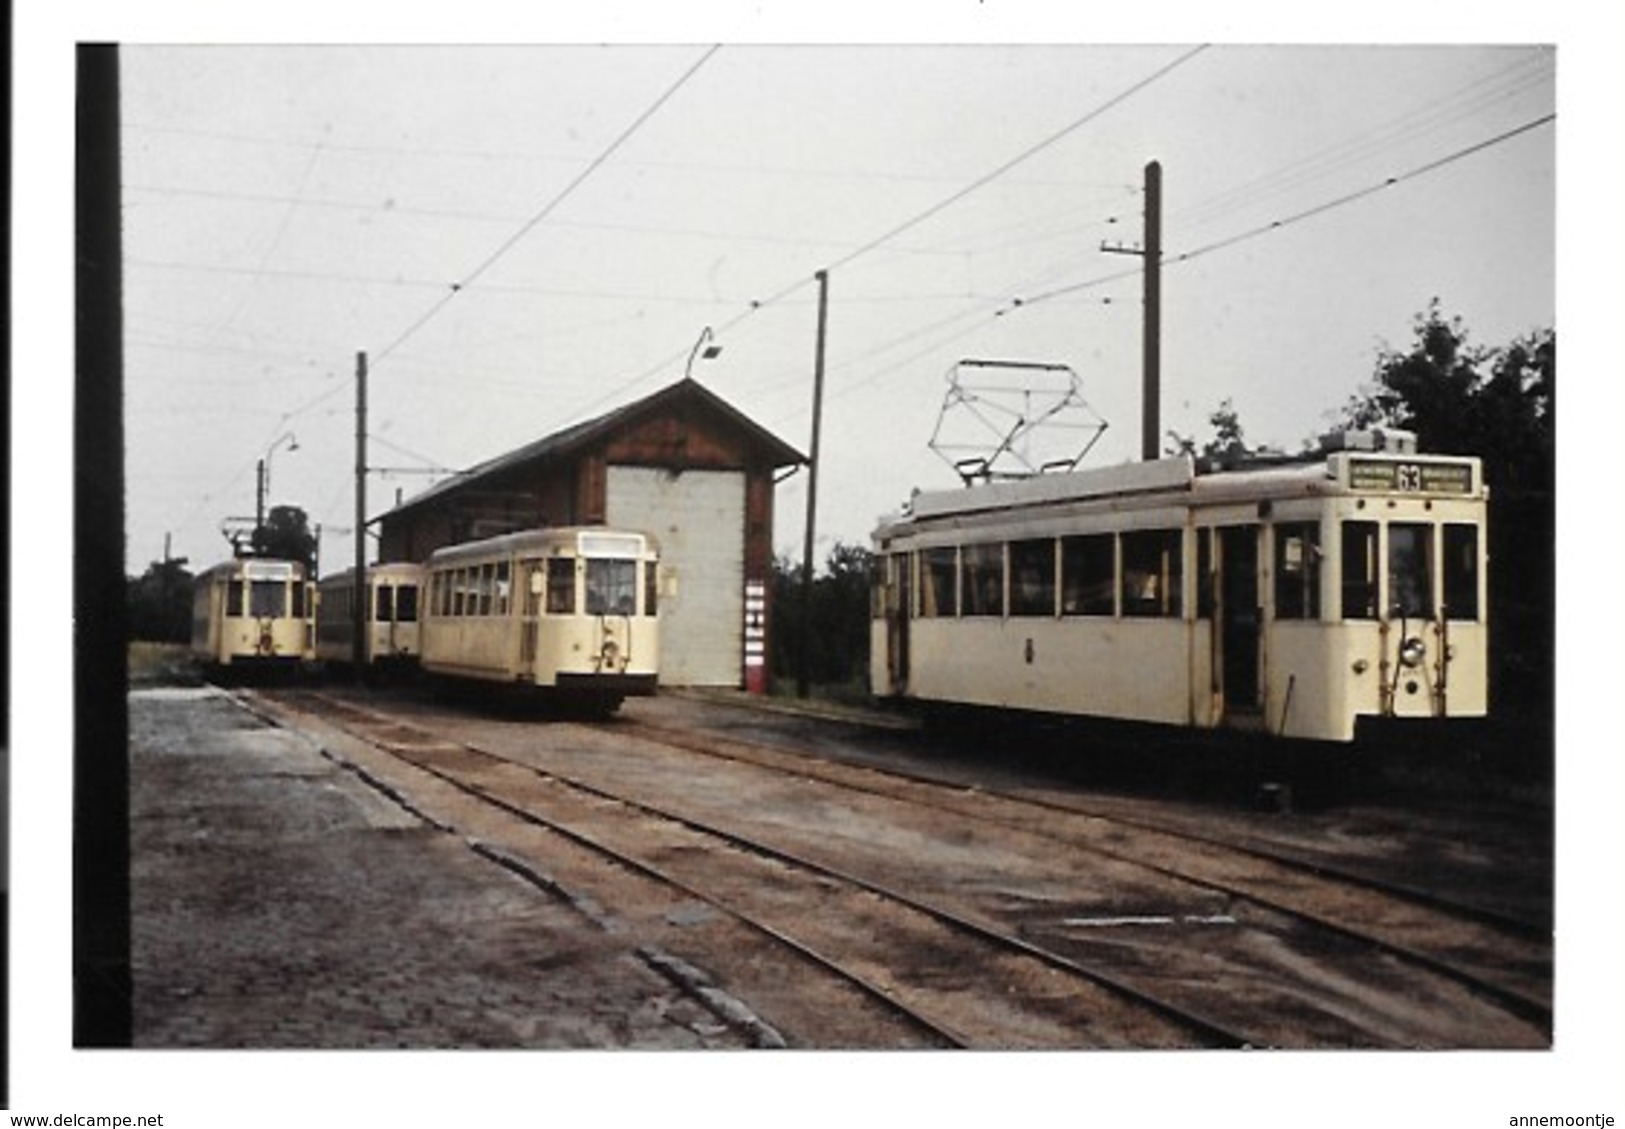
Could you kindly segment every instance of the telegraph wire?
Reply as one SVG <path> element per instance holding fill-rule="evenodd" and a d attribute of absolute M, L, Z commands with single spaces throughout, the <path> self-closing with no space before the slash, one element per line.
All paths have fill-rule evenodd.
<path fill-rule="evenodd" d="M 713 45 L 649 106 L 603 151 L 550 201 L 459 281 L 451 283 L 444 296 L 396 338 L 372 357 L 374 363 L 381 362 L 437 315 L 464 289 L 472 284 L 535 228 L 601 167 L 651 118 L 721 49 L 720 45 Z"/>
<path fill-rule="evenodd" d="M 697 71 L 721 49 L 719 45 L 713 45 L 652 103 L 560 192 L 532 216 L 514 233 L 460 280 L 451 284 L 436 302 L 385 347 L 371 355 L 370 361 L 375 365 L 390 355 L 445 309 L 454 298 L 512 249 L 594 173 L 689 81 Z M 281 422 L 288 422 L 333 396 L 345 386 L 329 390 L 285 413 Z"/>
<path fill-rule="evenodd" d="M 1270 233 L 1424 175 L 1550 123 L 1558 116 L 1553 112 L 1453 152 L 1385 180 L 1264 225 L 1216 241 L 1177 255 L 1164 257 L 1164 264 L 1184 263 L 1253 238 Z M 865 357 L 880 354 L 975 316 L 978 320 L 908 356 L 864 375 L 858 380 L 831 391 L 831 398 L 845 395 L 928 356 L 945 345 L 984 328 L 989 316 L 983 310 L 963 311 L 910 332 L 856 356 L 843 359 L 833 367 L 847 369 Z M 992 312 L 991 319 L 1001 318 L 1028 307 L 1140 275 L 1141 267 L 1131 267 L 1025 297 L 1008 299 Z"/>
<path fill-rule="evenodd" d="M 1287 227 L 1352 203 L 1432 172 L 1548 124 L 1556 119 L 1557 114 L 1552 112 L 1384 180 L 1306 209 L 1176 255 L 1164 256 L 1164 264 L 1183 263 Z M 1029 306 L 1081 290 L 1097 286 L 1119 275 L 1090 280 L 1057 288 L 1025 298 L 1018 298 L 994 316 L 1001 316 L 1021 306 Z M 1139 273 L 1137 269 L 1126 273 Z"/>
<path fill-rule="evenodd" d="M 1207 45 L 1203 44 L 1189 50 L 1057 131 L 1030 146 L 992 170 L 923 211 L 854 249 L 823 268 L 827 273 L 847 265 L 945 210 L 1119 105 L 1206 50 Z M 687 355 L 686 348 L 661 360 L 634 378 L 616 386 L 575 413 L 575 418 L 580 418 L 629 391 Z M 777 304 L 813 282 L 814 277 L 802 277 L 764 299 L 753 300 L 746 309 L 714 330 L 714 335 L 719 337 L 763 309 Z"/>
<path fill-rule="evenodd" d="M 1083 126 L 1090 123 L 1181 66 L 1205 50 L 1208 45 L 1198 45 L 1046 138 L 1034 144 L 990 172 L 917 215 L 828 265 L 824 270 L 833 271 L 848 264 L 953 205 L 1032 157 L 1063 139 Z"/>

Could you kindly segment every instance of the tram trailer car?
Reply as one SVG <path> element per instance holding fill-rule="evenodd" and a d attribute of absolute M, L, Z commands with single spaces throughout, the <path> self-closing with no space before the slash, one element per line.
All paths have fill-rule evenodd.
<path fill-rule="evenodd" d="M 1189 456 L 917 495 L 907 512 L 877 528 L 870 673 L 875 694 L 911 702 L 1016 709 L 1343 742 L 1353 740 L 1359 718 L 1480 718 L 1487 712 L 1486 490 L 1478 457 L 1416 455 L 1413 437 L 1362 433 L 1343 437 L 1310 461 L 1201 472 Z"/>
<path fill-rule="evenodd" d="M 240 558 L 213 566 L 194 580 L 191 652 L 211 668 L 250 669 L 280 667 L 295 669 L 311 655 L 314 591 L 301 562 L 266 558 Z"/>
<path fill-rule="evenodd" d="M 420 611 L 424 572 L 423 566 L 406 561 L 375 564 L 365 569 L 365 643 L 362 661 L 366 671 L 380 673 L 409 673 L 417 668 L 420 650 Z M 323 663 L 349 667 L 355 663 L 354 634 L 355 569 L 323 577 L 319 583 L 315 627 L 315 657 Z"/>
<path fill-rule="evenodd" d="M 426 597 L 421 624 L 421 668 L 433 674 L 523 687 L 562 703 L 613 711 L 626 696 L 654 694 L 658 682 L 660 635 L 657 600 L 657 548 L 645 534 L 600 527 L 563 527 L 519 532 L 439 549 L 425 564 Z"/>

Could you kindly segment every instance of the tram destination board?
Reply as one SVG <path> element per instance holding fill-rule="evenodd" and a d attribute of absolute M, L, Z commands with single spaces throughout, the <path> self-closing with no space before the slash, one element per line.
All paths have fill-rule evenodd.
<path fill-rule="evenodd" d="M 1471 464 L 1459 462 L 1404 461 L 1369 459 L 1350 459 L 1348 466 L 1348 484 L 1351 489 L 1386 492 L 1467 495 L 1472 493 L 1474 476 Z"/>

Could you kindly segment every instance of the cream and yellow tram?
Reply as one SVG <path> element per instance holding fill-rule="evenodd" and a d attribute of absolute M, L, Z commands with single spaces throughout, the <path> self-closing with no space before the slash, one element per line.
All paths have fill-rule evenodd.
<path fill-rule="evenodd" d="M 876 695 L 917 701 L 1049 712 L 1336 741 L 1352 740 L 1358 717 L 1479 717 L 1487 711 L 1486 499 L 1478 458 L 1417 455 L 1412 443 L 1355 436 L 1305 461 L 1204 472 L 1186 457 L 917 495 L 908 511 L 877 529 L 870 682 Z"/>
<path fill-rule="evenodd" d="M 423 566 L 409 562 L 389 562 L 368 566 L 361 598 L 364 602 L 364 650 L 360 661 L 368 671 L 406 671 L 416 666 L 420 650 L 420 598 L 424 574 Z M 355 572 L 353 568 L 320 579 L 315 625 L 315 654 L 322 662 L 348 666 L 355 664 Z"/>
<path fill-rule="evenodd" d="M 613 710 L 625 696 L 654 694 L 658 678 L 657 549 L 646 535 L 601 527 L 564 527 L 520 532 L 440 549 L 425 563 L 426 590 L 421 627 L 421 666 L 430 673 L 532 687 L 562 701 Z"/>
<path fill-rule="evenodd" d="M 313 591 L 302 562 L 260 558 L 240 558 L 217 565 L 199 575 L 194 582 L 191 652 L 209 666 L 241 668 L 283 666 L 294 668 L 311 654 Z"/>

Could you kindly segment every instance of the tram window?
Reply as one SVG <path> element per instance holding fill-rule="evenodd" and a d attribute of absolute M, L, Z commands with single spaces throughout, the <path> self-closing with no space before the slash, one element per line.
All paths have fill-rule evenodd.
<path fill-rule="evenodd" d="M 1389 550 L 1388 569 L 1389 597 L 1392 613 L 1399 617 L 1431 618 L 1433 612 L 1432 589 L 1432 525 L 1417 523 L 1391 523 L 1388 530 Z"/>
<path fill-rule="evenodd" d="M 1114 539 L 1110 534 L 1066 537 L 1062 539 L 1062 612 L 1067 615 L 1108 616 L 1114 615 L 1115 567 Z"/>
<path fill-rule="evenodd" d="M 1320 563 L 1319 529 L 1316 523 L 1279 524 L 1275 530 L 1275 615 L 1277 619 L 1319 619 Z"/>
<path fill-rule="evenodd" d="M 305 618 L 309 586 L 306 582 L 294 581 L 292 585 L 292 597 L 293 605 L 292 614 L 294 618 Z"/>
<path fill-rule="evenodd" d="M 1178 529 L 1128 532 L 1122 536 L 1122 604 L 1124 616 L 1176 617 L 1181 614 L 1182 566 L 1181 533 Z"/>
<path fill-rule="evenodd" d="M 586 561 L 586 612 L 591 615 L 631 615 L 635 609 L 635 561 L 623 559 L 596 558 Z"/>
<path fill-rule="evenodd" d="M 500 616 L 508 616 L 510 608 L 510 564 L 508 560 L 501 560 L 495 566 L 493 596 L 493 614 Z"/>
<path fill-rule="evenodd" d="M 658 570 L 657 561 L 647 560 L 642 563 L 644 587 L 644 604 L 643 615 L 652 617 L 658 614 Z"/>
<path fill-rule="evenodd" d="M 962 614 L 968 616 L 1001 616 L 1004 610 L 1003 587 L 1004 546 L 1000 544 L 965 545 L 961 552 L 961 564 L 963 603 Z"/>
<path fill-rule="evenodd" d="M 1017 616 L 1054 616 L 1056 609 L 1056 560 L 1054 539 L 1037 540 L 1010 543 L 1011 595 L 1011 613 Z"/>
<path fill-rule="evenodd" d="M 255 617 L 280 617 L 286 614 L 287 601 L 286 582 L 279 581 L 251 581 L 249 590 L 250 608 L 249 614 Z"/>
<path fill-rule="evenodd" d="M 1344 521 L 1341 530 L 1341 598 L 1343 619 L 1375 619 L 1377 615 L 1378 586 L 1377 579 L 1377 524 L 1373 522 Z"/>
<path fill-rule="evenodd" d="M 233 579 L 228 581 L 226 603 L 224 615 L 228 617 L 239 617 L 243 615 L 244 585 L 242 580 Z"/>
<path fill-rule="evenodd" d="M 957 566 L 957 550 L 951 547 L 924 550 L 921 554 L 921 601 L 920 616 L 925 617 L 952 617 L 957 615 L 956 586 Z"/>
<path fill-rule="evenodd" d="M 393 587 L 385 584 L 380 584 L 375 587 L 374 612 L 374 621 L 378 623 L 392 622 L 394 618 L 392 597 Z"/>
<path fill-rule="evenodd" d="M 407 623 L 416 622 L 418 617 L 418 586 L 414 584 L 404 584 L 396 587 L 395 613 L 397 622 Z"/>
<path fill-rule="evenodd" d="M 548 560 L 548 574 L 546 611 L 550 614 L 573 614 L 575 610 L 575 558 L 555 557 Z"/>
<path fill-rule="evenodd" d="M 1214 569 L 1213 552 L 1214 529 L 1205 527 L 1197 530 L 1197 576 L 1196 580 L 1197 602 L 1196 614 L 1198 619 L 1210 620 L 1215 616 L 1217 575 Z"/>
<path fill-rule="evenodd" d="M 1475 620 L 1479 619 L 1478 596 L 1478 528 L 1472 525 L 1446 524 L 1443 528 L 1444 543 L 1442 577 L 1446 618 L 1454 620 Z"/>

